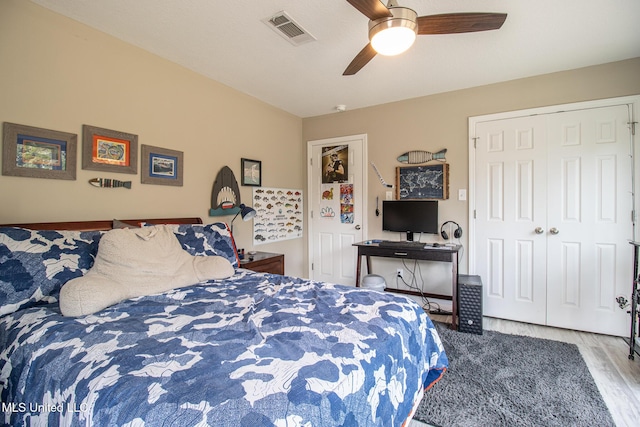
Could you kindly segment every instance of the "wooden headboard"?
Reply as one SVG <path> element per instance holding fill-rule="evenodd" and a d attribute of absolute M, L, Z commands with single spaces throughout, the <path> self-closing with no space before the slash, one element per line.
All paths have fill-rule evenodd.
<path fill-rule="evenodd" d="M 113 229 L 113 220 L 97 220 L 94 221 L 51 222 L 33 223 L 0 224 L 0 226 L 7 227 L 18 227 L 36 230 L 66 230 L 85 231 L 108 230 Z M 132 225 L 139 225 L 140 223 L 159 224 L 203 224 L 202 218 L 197 217 L 187 217 L 183 218 L 125 219 L 120 221 Z"/>

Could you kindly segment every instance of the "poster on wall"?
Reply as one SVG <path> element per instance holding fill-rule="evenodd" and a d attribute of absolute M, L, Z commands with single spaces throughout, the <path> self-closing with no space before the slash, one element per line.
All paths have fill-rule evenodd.
<path fill-rule="evenodd" d="M 337 182 L 346 182 L 348 175 L 348 145 L 336 146 L 322 147 L 322 169 L 323 173 L 322 178 L 322 183 L 325 184 Z"/>
<path fill-rule="evenodd" d="M 297 238 L 301 238 L 303 234 L 303 190 L 263 187 L 253 189 L 253 207 L 256 211 L 256 216 L 254 217 L 253 244 L 257 245 Z"/>
<path fill-rule="evenodd" d="M 354 223 L 354 212 L 353 189 L 353 184 L 340 184 L 340 201 L 341 223 L 350 224 Z"/>

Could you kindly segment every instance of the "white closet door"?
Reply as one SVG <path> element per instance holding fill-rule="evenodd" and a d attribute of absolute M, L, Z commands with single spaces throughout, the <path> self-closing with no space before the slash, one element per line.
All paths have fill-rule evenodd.
<path fill-rule="evenodd" d="M 484 315 L 539 324 L 545 322 L 546 304 L 546 164 L 544 117 L 524 117 L 479 123 L 476 128 L 476 145 L 475 192 L 476 210 L 475 229 L 476 253 L 475 272 L 482 277 L 484 288 Z"/>
<path fill-rule="evenodd" d="M 632 277 L 632 249 L 629 243 L 633 238 L 632 159 L 629 105 L 619 105 L 585 108 L 516 117 L 502 117 L 475 122 L 476 148 L 474 154 L 475 215 L 471 271 L 481 275 L 484 285 L 484 315 L 579 330 L 623 336 L 628 334 L 630 320 L 626 310 L 619 308 L 615 300 L 618 295 L 628 295 Z"/>
<path fill-rule="evenodd" d="M 620 310 L 615 300 L 616 296 L 628 294 L 632 276 L 632 248 L 628 241 L 633 239 L 632 212 L 632 164 L 630 139 L 628 127 L 629 115 L 627 106 L 623 105 L 552 114 L 548 115 L 547 127 L 548 135 L 548 195 L 549 199 L 548 210 L 547 325 L 617 335 L 628 334 L 629 317 L 625 310 Z"/>

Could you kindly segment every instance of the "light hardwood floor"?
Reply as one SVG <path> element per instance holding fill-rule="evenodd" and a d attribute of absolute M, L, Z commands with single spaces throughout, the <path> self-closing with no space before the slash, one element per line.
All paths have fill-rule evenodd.
<path fill-rule="evenodd" d="M 627 344 L 622 338 L 543 326 L 484 317 L 483 326 L 485 330 L 492 330 L 504 333 L 528 336 L 561 341 L 577 345 L 611 414 L 614 421 L 618 427 L 635 427 L 640 426 L 640 355 L 636 354 L 634 360 L 628 359 L 629 349 Z M 431 315 L 432 319 L 445 322 L 450 321 L 450 316 Z M 414 420 L 408 427 L 421 427 L 427 425 Z"/>

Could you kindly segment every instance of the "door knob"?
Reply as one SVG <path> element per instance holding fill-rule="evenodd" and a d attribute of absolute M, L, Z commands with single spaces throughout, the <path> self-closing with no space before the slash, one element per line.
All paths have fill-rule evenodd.
<path fill-rule="evenodd" d="M 356 225 L 355 228 L 356 230 L 360 230 L 361 228 L 361 226 L 360 225 Z"/>
<path fill-rule="evenodd" d="M 542 234 L 544 231 L 545 230 L 541 227 L 536 227 L 538 228 L 534 228 L 536 229 L 534 230 L 536 234 Z"/>
<path fill-rule="evenodd" d="M 556 228 L 554 227 L 549 230 L 549 232 L 554 235 L 555 235 L 559 234 L 559 230 Z"/>

